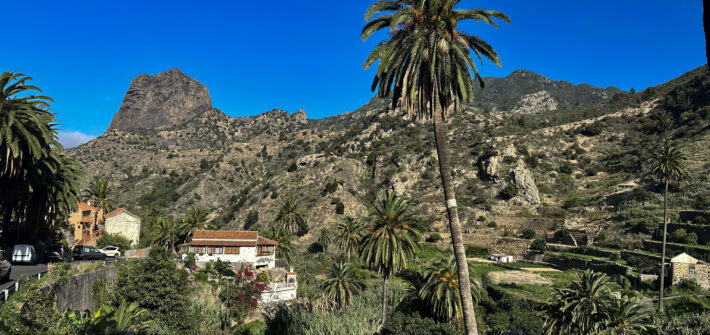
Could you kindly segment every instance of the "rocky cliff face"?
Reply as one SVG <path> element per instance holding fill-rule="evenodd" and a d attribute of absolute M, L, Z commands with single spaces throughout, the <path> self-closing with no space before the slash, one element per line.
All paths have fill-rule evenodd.
<path fill-rule="evenodd" d="M 108 130 L 125 130 L 141 128 L 148 129 L 163 128 L 180 124 L 202 112 L 211 108 L 211 101 L 208 90 L 204 85 L 184 74 L 176 68 L 155 75 L 141 74 L 132 81 L 119 110 L 114 116 Z"/>

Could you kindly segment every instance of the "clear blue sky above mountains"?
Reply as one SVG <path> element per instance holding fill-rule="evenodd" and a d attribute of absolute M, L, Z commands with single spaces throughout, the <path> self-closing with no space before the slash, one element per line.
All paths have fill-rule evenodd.
<path fill-rule="evenodd" d="M 0 45 L 0 70 L 18 70 L 35 78 L 34 83 L 56 100 L 52 108 L 63 128 L 62 141 L 70 145 L 103 133 L 120 104 L 132 78 L 142 73 L 154 74 L 175 67 L 206 85 L 210 91 L 214 106 L 233 116 L 254 115 L 276 108 L 293 112 L 303 107 L 311 118 L 320 118 L 356 109 L 371 99 L 370 86 L 374 70 L 364 71 L 361 66 L 369 51 L 387 35 L 380 33 L 364 43 L 360 38 L 364 12 L 372 1 L 280 0 L 255 2 L 251 1 L 43 1 L 9 1 L 2 4 L 5 37 Z M 590 1 L 464 0 L 458 7 L 496 9 L 506 12 L 513 22 L 498 29 L 482 24 L 468 23 L 461 28 L 487 39 L 501 55 L 503 67 L 486 63 L 478 68 L 484 76 L 505 76 L 514 70 L 523 68 L 545 75 L 554 80 L 638 90 L 664 82 L 705 63 L 701 0 Z"/>

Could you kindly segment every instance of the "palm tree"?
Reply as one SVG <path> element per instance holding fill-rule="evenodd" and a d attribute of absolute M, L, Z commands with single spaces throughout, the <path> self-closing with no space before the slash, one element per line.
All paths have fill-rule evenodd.
<path fill-rule="evenodd" d="M 180 227 L 180 232 L 184 238 L 185 241 L 194 234 L 195 230 L 202 230 L 207 229 L 213 226 L 207 222 L 207 217 L 210 213 L 210 211 L 204 208 L 197 206 L 190 208 L 187 216 L 183 218 L 182 223 Z"/>
<path fill-rule="evenodd" d="M 447 257 L 443 257 L 439 260 L 431 265 L 424 273 L 425 282 L 419 293 L 422 300 L 431 310 L 436 319 L 443 322 L 448 322 L 453 319 L 459 319 L 463 316 L 462 312 L 461 301 L 458 289 L 458 281 L 456 264 L 454 256 L 452 255 Z M 469 276 L 473 290 L 474 301 L 478 301 L 480 296 L 480 284 Z"/>
<path fill-rule="evenodd" d="M 363 291 L 365 287 L 364 283 L 360 279 L 356 277 L 354 271 L 350 264 L 342 261 L 332 264 L 328 272 L 326 273 L 326 277 L 320 286 L 326 297 L 334 301 L 340 310 L 352 303 L 353 297 L 357 295 Z"/>
<path fill-rule="evenodd" d="M 148 309 L 140 308 L 138 302 L 127 303 L 124 298 L 116 308 L 107 308 L 107 318 L 113 323 L 113 327 L 115 330 L 120 332 L 129 330 L 138 331 L 145 329 L 149 325 L 151 321 L 145 319 L 148 313 Z"/>
<path fill-rule="evenodd" d="M 155 219 L 155 223 L 157 230 L 157 235 L 153 243 L 166 250 L 164 251 L 172 252 L 174 251 L 175 243 L 177 236 L 177 228 L 172 218 L 170 217 L 164 217 L 160 216 Z"/>
<path fill-rule="evenodd" d="M 604 308 L 604 330 L 603 334 L 614 335 L 637 335 L 648 334 L 652 328 L 649 313 L 643 310 L 643 306 L 635 297 L 623 296 L 621 297 L 612 299 L 606 308 Z"/>
<path fill-rule="evenodd" d="M 351 258 L 351 253 L 358 252 L 360 240 L 363 235 L 364 227 L 359 221 L 352 217 L 345 217 L 343 221 L 338 223 L 335 228 L 337 245 L 341 250 L 347 254 L 348 263 Z"/>
<path fill-rule="evenodd" d="M 16 72 L 5 72 L 0 75 L 0 190 L 15 190 L 11 192 L 0 192 L 0 205 L 3 222 L 2 230 L 5 241 L 9 241 L 10 223 L 14 213 L 17 219 L 27 211 L 23 204 L 28 202 L 33 186 L 41 186 L 42 184 L 29 184 L 29 174 L 39 178 L 41 173 L 48 178 L 45 169 L 49 168 L 50 175 L 54 173 L 56 166 L 51 162 L 46 161 L 55 148 L 61 151 L 61 146 L 56 140 L 56 130 L 54 126 L 55 119 L 53 114 L 49 113 L 49 103 L 53 102 L 51 98 L 43 95 L 32 95 L 31 91 L 42 92 L 39 88 L 28 83 L 32 78 Z"/>
<path fill-rule="evenodd" d="M 604 312 L 611 298 L 611 293 L 607 285 L 609 278 L 604 274 L 585 270 L 567 287 L 554 290 L 552 298 L 547 308 L 547 319 L 545 323 L 546 335 L 560 335 L 564 334 L 579 335 L 595 333 L 603 329 L 606 318 Z"/>
<path fill-rule="evenodd" d="M 454 8 L 461 0 L 384 0 L 373 3 L 366 11 L 365 20 L 369 21 L 362 30 L 361 36 L 364 41 L 378 30 L 389 29 L 389 39 L 378 44 L 365 61 L 364 68 L 368 68 L 378 61 L 379 63 L 372 87 L 382 99 L 391 94 L 393 107 L 404 109 L 410 117 L 432 119 L 441 177 L 455 256 L 458 267 L 459 289 L 463 302 L 464 325 L 468 334 L 478 334 L 469 281 L 461 278 L 468 278 L 468 269 L 458 216 L 456 200 L 451 174 L 451 163 L 445 122 L 450 111 L 461 109 L 463 103 L 471 103 L 474 92 L 474 76 L 483 88 L 483 81 L 478 73 L 471 51 L 481 60 L 484 56 L 497 65 L 501 65 L 498 55 L 488 43 L 476 36 L 457 30 L 458 23 L 465 20 L 474 20 L 497 26 L 494 18 L 509 22 L 508 16 L 501 12 L 478 9 L 466 10 Z"/>
<path fill-rule="evenodd" d="M 664 292 L 665 264 L 667 227 L 668 221 L 668 195 L 669 183 L 673 181 L 681 181 L 687 178 L 688 174 L 685 164 L 685 155 L 679 150 L 666 142 L 661 150 L 653 155 L 649 161 L 651 165 L 652 173 L 664 183 L 664 211 L 663 226 L 661 271 L 659 295 L 659 309 L 662 313 L 664 309 L 663 298 Z"/>
<path fill-rule="evenodd" d="M 330 233 L 330 230 L 326 228 L 322 228 L 320 231 L 317 241 L 318 244 L 322 246 L 324 250 L 327 250 L 330 245 L 332 242 L 332 237 Z"/>
<path fill-rule="evenodd" d="M 282 202 L 274 222 L 274 224 L 282 227 L 292 233 L 305 234 L 308 228 L 306 219 L 300 203 L 294 196 L 288 194 Z"/>
<path fill-rule="evenodd" d="M 97 223 L 102 222 L 103 220 L 103 216 L 109 212 L 113 206 L 111 199 L 114 193 L 114 190 L 109 180 L 103 177 L 95 176 L 87 186 L 84 192 L 87 199 L 93 200 L 93 205 L 101 209 L 102 213 L 101 219 L 95 218 Z"/>
<path fill-rule="evenodd" d="M 276 251 L 276 257 L 279 258 L 284 259 L 291 264 L 293 260 L 294 250 L 293 242 L 294 236 L 290 232 L 278 226 L 273 226 L 271 232 L 268 233 L 268 237 L 273 240 L 277 242 Z"/>
<path fill-rule="evenodd" d="M 394 193 L 385 192 L 379 204 L 365 201 L 367 216 L 363 219 L 367 224 L 368 234 L 364 236 L 361 247 L 361 257 L 364 263 L 383 276 L 383 291 L 382 324 L 384 325 L 387 316 L 388 288 L 389 278 L 407 267 L 410 260 L 419 248 L 420 231 L 417 229 L 418 223 L 413 217 L 407 198 L 399 197 Z"/>

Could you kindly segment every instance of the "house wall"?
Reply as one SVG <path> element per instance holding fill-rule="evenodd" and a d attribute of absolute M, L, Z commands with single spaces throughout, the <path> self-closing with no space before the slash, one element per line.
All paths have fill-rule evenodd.
<path fill-rule="evenodd" d="M 105 231 L 106 233 L 122 235 L 131 241 L 131 245 L 134 247 L 138 245 L 140 236 L 140 230 L 141 220 L 124 212 L 122 212 L 105 219 Z"/>
<path fill-rule="evenodd" d="M 710 264 L 694 264 L 695 270 L 695 274 L 690 274 L 690 268 L 693 264 L 683 263 L 672 263 L 672 284 L 676 285 L 683 280 L 693 280 L 699 284 L 702 287 L 706 289 L 710 289 Z"/>
<path fill-rule="evenodd" d="M 240 247 L 240 254 L 196 254 L 196 262 L 204 262 L 220 260 L 232 263 L 253 263 L 254 267 L 261 266 L 266 266 L 269 268 L 275 268 L 275 258 L 273 255 L 265 256 L 257 256 L 257 247 Z"/>

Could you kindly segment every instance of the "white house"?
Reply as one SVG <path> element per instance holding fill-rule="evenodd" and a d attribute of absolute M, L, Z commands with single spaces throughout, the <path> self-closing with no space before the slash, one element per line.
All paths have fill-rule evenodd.
<path fill-rule="evenodd" d="M 267 267 L 270 268 L 275 268 L 275 249 L 277 245 L 275 241 L 259 236 L 257 231 L 223 231 L 197 230 L 193 235 L 192 241 L 186 244 L 188 248 L 187 251 L 195 253 L 196 257 L 196 262 L 207 262 L 213 260 L 220 260 L 232 263 L 249 263 L 255 268 Z"/>
<path fill-rule="evenodd" d="M 507 263 L 513 262 L 513 257 L 512 255 L 502 254 L 492 254 L 489 259 L 500 262 Z"/>
<path fill-rule="evenodd" d="M 129 212 L 125 208 L 120 208 L 104 216 L 104 232 L 107 233 L 124 236 L 126 238 L 131 242 L 132 247 L 136 247 L 139 243 L 141 222 L 141 218 L 138 216 Z"/>

